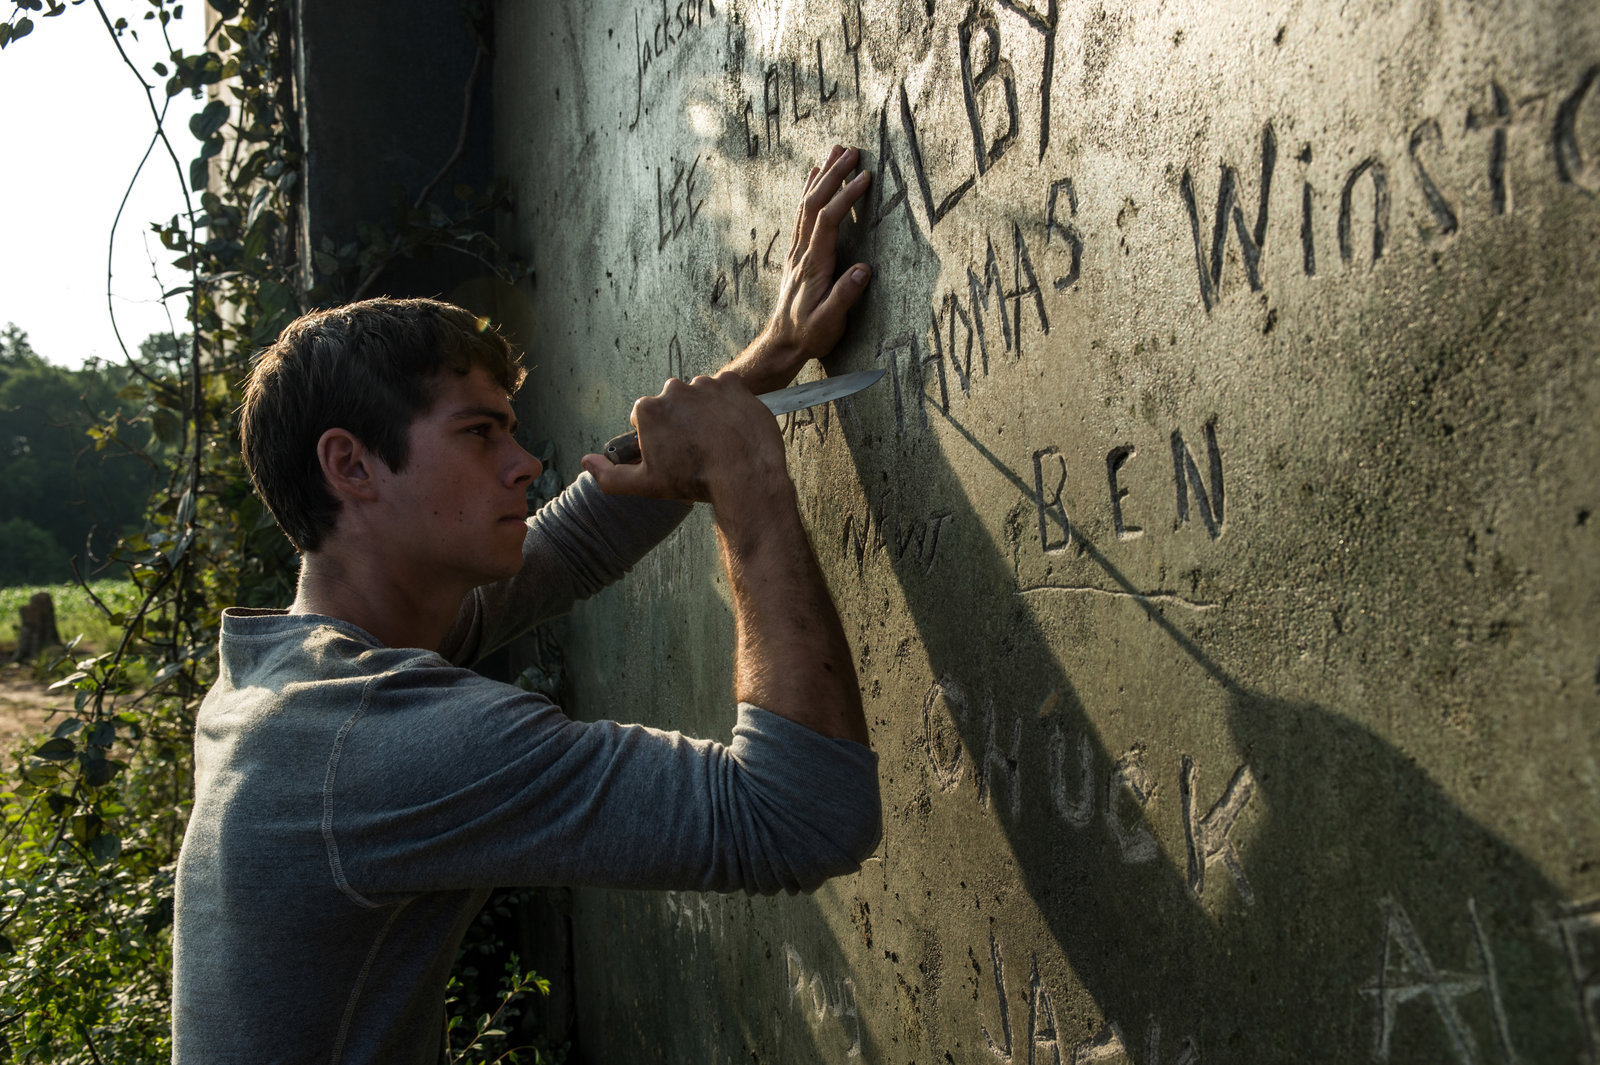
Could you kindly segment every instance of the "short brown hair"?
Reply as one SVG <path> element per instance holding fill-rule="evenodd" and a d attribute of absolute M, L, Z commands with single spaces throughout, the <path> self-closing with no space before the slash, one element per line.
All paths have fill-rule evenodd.
<path fill-rule="evenodd" d="M 330 427 L 348 430 L 397 473 L 406 465 L 410 424 L 433 404 L 435 377 L 446 370 L 465 375 L 474 367 L 484 368 L 510 396 L 520 385 L 526 373 L 506 339 L 485 320 L 460 307 L 434 300 L 378 298 L 306 314 L 287 326 L 276 342 L 258 355 L 246 386 L 241 415 L 241 450 L 253 483 L 287 536 L 301 552 L 317 550 L 334 525 L 339 507 L 322 474 L 317 449 L 320 438 Z"/>

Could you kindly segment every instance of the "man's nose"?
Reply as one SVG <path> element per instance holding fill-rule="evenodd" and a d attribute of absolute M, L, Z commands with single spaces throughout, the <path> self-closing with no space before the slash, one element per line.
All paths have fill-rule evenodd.
<path fill-rule="evenodd" d="M 517 454 L 516 461 L 513 466 L 513 483 L 522 486 L 529 484 L 541 475 L 543 468 L 539 460 L 518 443 L 516 447 Z"/>

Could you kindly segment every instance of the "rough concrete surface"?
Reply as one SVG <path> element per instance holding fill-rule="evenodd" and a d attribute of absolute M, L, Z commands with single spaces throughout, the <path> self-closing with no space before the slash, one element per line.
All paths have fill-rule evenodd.
<path fill-rule="evenodd" d="M 579 892 L 573 906 L 579 1043 L 587 1060 L 690 1062 L 1567 1062 L 1600 1061 L 1600 365 L 1600 10 L 1593 3 L 981 1 L 554 3 L 499 5 L 494 85 L 497 167 L 516 181 L 520 207 L 507 235 L 537 270 L 499 309 L 532 354 L 526 413 L 568 474 L 670 375 L 713 371 L 755 334 L 770 307 L 805 169 L 835 142 L 863 145 L 877 180 L 843 242 L 878 273 L 827 373 L 889 366 L 879 388 L 785 423 L 803 511 L 856 652 L 885 793 L 885 839 L 862 873 L 793 899 Z M 574 615 L 566 649 L 570 710 L 728 736 L 732 627 L 706 515 L 700 514 L 623 584 Z"/>

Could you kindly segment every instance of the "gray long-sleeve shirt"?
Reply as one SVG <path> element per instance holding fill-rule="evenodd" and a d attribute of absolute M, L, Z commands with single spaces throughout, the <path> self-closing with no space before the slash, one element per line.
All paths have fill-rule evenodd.
<path fill-rule="evenodd" d="M 811 890 L 830 876 L 855 870 L 876 844 L 881 826 L 875 755 L 855 742 L 829 739 L 751 705 L 740 705 L 732 743 L 727 746 L 638 726 L 571 721 L 546 700 L 458 667 L 617 578 L 682 518 L 682 507 L 611 499 L 585 477 L 530 521 L 522 574 L 470 596 L 445 651 L 388 648 L 354 625 L 326 617 L 233 609 L 224 615 L 219 679 L 201 707 L 196 733 L 196 799 L 178 867 L 174 986 L 174 1061 L 218 1065 L 236 1062 L 431 1063 L 439 1056 L 444 986 L 461 936 L 493 885 L 570 884 L 762 892 Z"/>

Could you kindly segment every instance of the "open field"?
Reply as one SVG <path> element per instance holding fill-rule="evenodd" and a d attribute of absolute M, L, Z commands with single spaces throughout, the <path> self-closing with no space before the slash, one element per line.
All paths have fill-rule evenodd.
<path fill-rule="evenodd" d="M 92 602 L 89 592 L 79 585 L 69 583 L 53 585 L 22 585 L 0 589 L 0 650 L 8 659 L 14 646 L 19 622 L 18 611 L 38 591 L 47 591 L 53 596 L 58 629 L 63 640 L 68 641 L 82 633 L 85 645 L 96 650 L 105 650 L 114 628 Z M 113 610 L 128 610 L 135 605 L 136 588 L 129 580 L 105 579 L 90 582 L 89 589 Z"/>

